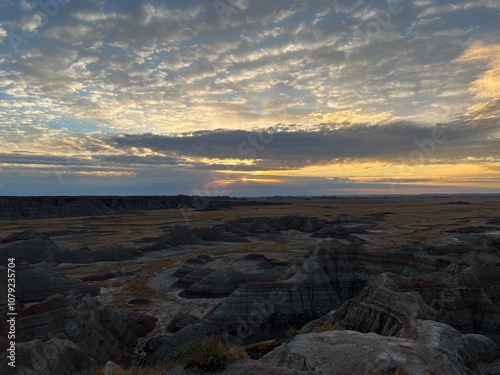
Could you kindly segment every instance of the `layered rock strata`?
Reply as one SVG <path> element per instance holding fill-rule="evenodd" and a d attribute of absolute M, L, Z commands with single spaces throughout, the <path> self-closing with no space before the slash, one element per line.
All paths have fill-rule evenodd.
<path fill-rule="evenodd" d="M 438 374 L 457 375 L 472 375 L 495 374 L 500 367 L 500 354 L 499 347 L 486 337 L 478 335 L 464 335 L 445 324 L 429 321 L 423 321 L 416 328 L 415 335 L 410 338 L 401 338 L 382 336 L 372 333 L 363 333 L 347 330 L 305 334 L 300 334 L 291 341 L 275 349 L 261 358 L 259 362 L 301 371 L 310 371 L 317 375 L 336 374 L 363 374 L 394 373 L 399 369 L 403 369 L 410 375 Z"/>
<path fill-rule="evenodd" d="M 326 241 L 308 254 L 304 259 L 290 267 L 274 282 L 247 282 L 237 288 L 226 300 L 199 323 L 183 328 L 166 341 L 149 359 L 149 363 L 166 362 L 177 346 L 195 337 L 211 334 L 219 334 L 227 343 L 251 343 L 283 335 L 284 330 L 291 326 L 298 327 L 327 313 L 321 324 L 336 324 L 340 328 L 407 338 L 415 334 L 415 326 L 424 320 L 435 320 L 448 324 L 463 333 L 482 334 L 497 342 L 500 331 L 498 303 L 500 286 L 499 251 L 494 242 L 487 238 L 464 236 L 457 243 L 438 246 L 429 246 L 418 244 L 394 251 L 368 251 L 359 246 L 343 244 L 337 241 Z M 446 300 L 446 296 L 455 296 L 454 302 L 443 306 L 440 301 Z"/>
<path fill-rule="evenodd" d="M 59 295 L 55 295 L 40 303 L 35 304 L 27 308 L 17 310 L 16 323 L 16 341 L 23 344 L 25 348 L 45 346 L 53 340 L 63 340 L 56 343 L 69 351 L 68 357 L 82 356 L 82 362 L 93 362 L 102 364 L 112 360 L 117 363 L 129 363 L 135 356 L 134 350 L 139 338 L 144 336 L 153 330 L 156 324 L 156 318 L 140 313 L 117 310 L 103 305 L 91 296 L 87 295 L 79 299 Z M 38 359 L 36 351 L 32 352 L 28 351 L 18 351 L 17 356 L 19 362 L 35 370 L 38 362 L 50 360 L 56 354 L 46 353 Z M 0 321 L 0 329 L 4 332 L 8 329 L 6 321 Z"/>

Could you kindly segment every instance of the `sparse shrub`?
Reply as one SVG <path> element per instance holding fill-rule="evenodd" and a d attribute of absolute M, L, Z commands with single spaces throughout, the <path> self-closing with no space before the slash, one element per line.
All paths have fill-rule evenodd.
<path fill-rule="evenodd" d="M 336 328 L 332 325 L 325 325 L 323 326 L 319 326 L 313 329 L 315 330 L 312 330 L 316 333 L 326 332 L 327 331 L 331 331 L 335 329 Z"/>
<path fill-rule="evenodd" d="M 219 337 L 215 335 L 192 340 L 181 346 L 175 351 L 175 357 L 183 364 L 185 368 L 196 367 L 208 372 L 216 372 L 224 370 L 229 363 L 230 357 L 228 350 Z"/>
<path fill-rule="evenodd" d="M 296 328 L 290 327 L 285 331 L 285 335 L 288 341 L 292 340 L 295 336 L 299 334 L 299 332 Z"/>
<path fill-rule="evenodd" d="M 240 360 L 247 360 L 251 358 L 249 356 L 242 345 L 233 345 L 228 349 L 229 359 L 230 362 L 234 362 Z"/>

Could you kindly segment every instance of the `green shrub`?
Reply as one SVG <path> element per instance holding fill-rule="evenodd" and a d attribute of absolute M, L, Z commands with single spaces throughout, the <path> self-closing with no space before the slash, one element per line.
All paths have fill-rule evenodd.
<path fill-rule="evenodd" d="M 294 338 L 295 336 L 299 334 L 299 332 L 296 328 L 290 327 L 285 331 L 285 335 L 288 340 L 290 340 Z"/>
<path fill-rule="evenodd" d="M 224 370 L 227 365 L 228 365 L 230 357 L 226 347 L 218 336 L 213 335 L 203 338 L 195 339 L 186 343 L 178 348 L 175 353 L 175 357 L 183 364 L 185 368 L 196 367 L 208 372 L 216 372 Z"/>

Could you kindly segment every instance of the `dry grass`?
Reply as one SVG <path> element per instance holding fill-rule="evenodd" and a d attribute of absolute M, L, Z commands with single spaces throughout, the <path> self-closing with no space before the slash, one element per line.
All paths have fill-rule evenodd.
<path fill-rule="evenodd" d="M 240 345 L 232 345 L 228 350 L 228 351 L 230 362 L 235 362 L 239 360 L 246 360 L 250 359 L 250 358 L 246 351 L 244 347 Z"/>
<path fill-rule="evenodd" d="M 194 212 L 186 223 L 181 210 L 175 209 L 138 212 L 92 217 L 79 217 L 44 219 L 12 220 L 0 220 L 0 237 L 24 228 L 32 228 L 44 233 L 56 230 L 65 230 L 70 227 L 74 229 L 82 228 L 82 232 L 91 233 L 96 230 L 116 233 L 101 238 L 86 235 L 75 241 L 70 241 L 65 244 L 75 249 L 86 245 L 92 249 L 99 247 L 109 247 L 137 240 L 144 237 L 154 237 L 162 234 L 161 226 L 188 225 L 193 227 L 210 226 L 218 222 L 232 220 L 244 217 L 279 217 L 287 215 L 296 215 L 313 216 L 322 219 L 333 219 L 342 214 L 350 215 L 358 219 L 368 214 L 390 211 L 393 215 L 386 216 L 384 224 L 397 230 L 374 235 L 374 239 L 380 241 L 382 246 L 399 245 L 417 240 L 437 238 L 442 229 L 461 227 L 465 221 L 470 226 L 486 225 L 488 219 L 497 217 L 500 206 L 498 199 L 486 197 L 466 197 L 470 205 L 464 206 L 444 204 L 457 199 L 450 197 L 438 197 L 430 198 L 402 197 L 390 199 L 379 197 L 367 199 L 346 197 L 341 199 L 311 199 L 293 198 L 279 201 L 291 204 L 280 206 L 234 207 L 227 210 Z M 434 223 L 430 227 L 420 230 L 415 228 L 426 226 L 430 222 Z M 272 197 L 254 200 L 278 201 Z M 403 237 L 400 231 L 408 232 Z"/>
<path fill-rule="evenodd" d="M 432 375 L 438 375 L 438 373 L 435 366 L 432 362 L 430 362 L 425 365 L 425 371 Z"/>
<path fill-rule="evenodd" d="M 324 326 L 319 326 L 313 329 L 315 330 L 312 330 L 316 333 L 327 332 L 327 331 L 331 331 L 335 330 L 335 329 L 334 325 L 322 325 Z"/>
<path fill-rule="evenodd" d="M 246 346 L 245 347 L 246 350 L 253 350 L 258 351 L 263 353 L 267 353 L 271 351 L 282 344 L 283 342 L 281 339 L 277 338 L 275 339 L 269 340 L 261 342 L 250 344 Z"/>

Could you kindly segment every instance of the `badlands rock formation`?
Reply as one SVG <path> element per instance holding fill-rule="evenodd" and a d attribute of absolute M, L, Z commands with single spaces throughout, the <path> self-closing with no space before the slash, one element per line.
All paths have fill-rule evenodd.
<path fill-rule="evenodd" d="M 17 232 L 1 240 L 0 241 L 0 250 L 5 257 L 1 259 L 4 266 L 8 258 L 15 258 L 17 263 L 25 262 L 34 265 L 43 262 L 52 265 L 63 263 L 92 264 L 99 262 L 111 262 L 132 260 L 142 255 L 141 251 L 134 248 L 125 248 L 121 246 L 93 250 L 87 249 L 83 249 L 75 251 L 61 250 L 53 240 L 47 235 L 39 233 L 33 230 L 25 230 L 27 231 Z"/>
<path fill-rule="evenodd" d="M 459 358 L 476 358 L 479 368 L 498 358 L 498 349 L 494 341 L 498 341 L 500 330 L 500 261 L 498 243 L 484 237 L 462 236 L 456 243 L 437 246 L 414 245 L 394 251 L 368 251 L 357 245 L 346 245 L 336 241 L 325 241 L 302 260 L 282 273 L 279 279 L 271 282 L 248 282 L 237 288 L 223 303 L 200 322 L 182 329 L 169 338 L 150 356 L 148 363 L 167 361 L 177 346 L 195 337 L 218 333 L 227 343 L 248 343 L 280 336 L 288 326 L 298 327 L 312 320 L 320 319 L 305 326 L 301 332 L 310 332 L 319 325 L 331 325 L 340 330 L 351 330 L 361 332 L 416 341 L 414 355 L 418 357 L 423 345 L 417 339 L 426 336 L 442 340 L 452 362 L 455 351 L 468 340 L 475 340 L 478 348 L 491 348 L 481 353 L 458 351 Z M 462 374 L 475 370 L 473 365 L 454 366 Z M 467 337 L 449 341 L 450 331 Z M 439 322 L 447 329 L 436 329 L 429 321 Z M 424 355 L 432 357 L 432 352 Z"/>
<path fill-rule="evenodd" d="M 86 374 L 91 374 L 97 366 L 95 360 L 88 355 L 84 350 L 69 340 L 52 338 L 45 342 L 39 339 L 20 343 L 16 345 L 16 365 L 15 369 L 7 365 L 7 361 L 3 360 L 0 363 L 0 371 L 2 374 L 23 375 L 27 374 L 46 375 L 53 375 L 58 374 L 63 375 Z M 4 353 L 8 347 L 7 343 L 2 342 L 3 338 L 0 338 L 0 348 Z"/>
<path fill-rule="evenodd" d="M 307 234 L 314 238 L 332 238 L 358 244 L 366 242 L 358 235 L 367 234 L 366 230 L 378 228 L 372 218 L 368 218 L 364 221 L 358 222 L 353 227 L 349 227 L 349 222 L 336 220 L 332 221 L 325 221 L 314 218 L 293 215 L 276 218 L 260 217 L 239 219 L 228 223 L 215 225 L 210 228 L 190 228 L 186 226 L 177 226 L 165 229 L 166 233 L 152 244 L 142 248 L 143 251 L 161 250 L 171 248 L 177 249 L 184 245 L 198 245 L 211 246 L 217 243 L 238 243 L 243 244 L 251 242 L 251 238 L 284 232 L 291 230 L 296 230 Z"/>
<path fill-rule="evenodd" d="M 16 341 L 22 344 L 17 354 L 17 359 L 23 366 L 33 370 L 39 370 L 36 366 L 41 366 L 39 362 L 48 356 L 41 355 L 38 361 L 37 352 L 44 353 L 51 349 L 50 355 L 56 362 L 66 366 L 66 370 L 71 374 L 79 370 L 79 366 L 87 367 L 97 363 L 105 363 L 109 360 L 119 363 L 129 363 L 134 357 L 134 350 L 139 338 L 144 336 L 153 330 L 156 324 L 156 319 L 145 314 L 116 310 L 103 305 L 89 295 L 79 299 L 59 295 L 55 295 L 42 302 L 23 309 L 17 309 L 16 326 Z M 42 374 L 54 374 L 54 365 L 43 366 Z M 6 321 L 0 321 L 0 328 L 4 333 L 8 329 Z M 7 371 L 7 360 L 2 359 L 0 369 Z M 1 372 L 6 374 L 11 372 Z"/>
<path fill-rule="evenodd" d="M 249 254 L 244 257 L 236 260 L 232 262 L 232 268 L 228 268 L 217 270 L 210 268 L 210 264 L 213 260 L 208 257 L 199 257 L 195 259 L 188 259 L 184 265 L 175 272 L 173 276 L 180 278 L 174 286 L 184 288 L 179 295 L 185 298 L 215 298 L 228 297 L 238 288 L 250 283 L 257 283 L 272 282 L 278 279 L 288 264 L 274 259 L 269 259 L 262 255 L 258 254 Z"/>
<path fill-rule="evenodd" d="M 91 286 L 87 283 L 80 280 L 67 277 L 54 271 L 45 264 L 40 264 L 36 266 L 30 265 L 26 263 L 21 263 L 16 266 L 16 303 L 20 306 L 36 302 L 40 302 L 53 295 L 58 294 L 69 296 L 83 296 L 89 293 L 95 295 L 99 292 L 99 289 Z M 7 283 L 4 282 L 0 284 L 0 311 L 6 308 L 7 304 Z M 0 267 L 0 276 L 3 280 L 7 280 L 7 267 Z"/>
<path fill-rule="evenodd" d="M 33 230 L 26 230 L 21 232 L 16 232 L 0 240 L 0 250 L 3 256 L 0 265 L 5 266 L 8 258 L 16 258 L 17 263 L 26 262 L 31 264 L 35 264 L 43 262 L 50 263 L 56 262 L 56 259 L 60 256 L 61 251 L 55 243 L 47 236 L 39 233 Z"/>
<path fill-rule="evenodd" d="M 399 368 L 405 368 L 410 375 L 423 374 L 472 375 L 493 373 L 500 369 L 499 347 L 486 337 L 478 335 L 464 335 L 445 324 L 429 321 L 419 323 L 414 336 L 410 338 L 402 338 L 383 336 L 372 333 L 362 333 L 348 330 L 303 334 L 298 335 L 290 342 L 281 346 L 260 359 L 259 361 L 272 365 L 324 375 L 331 374 L 367 374 L 392 373 Z"/>
<path fill-rule="evenodd" d="M 184 208 L 200 210 L 218 210 L 236 206 L 251 205 L 270 205 L 279 203 L 260 202 L 243 199 L 217 196 L 218 197 L 202 197 L 179 195 L 177 196 L 132 196 L 128 197 L 116 196 L 89 196 L 67 197 L 58 196 L 42 197 L 0 197 L 0 219 L 40 218 L 55 217 L 89 216 L 136 211 L 178 208 Z"/>
<path fill-rule="evenodd" d="M 225 373 L 260 374 L 356 374 L 390 372 L 402 365 L 412 374 L 500 375 L 500 241 L 491 237 L 462 235 L 463 231 L 445 232 L 441 244 L 427 245 L 419 242 L 389 250 L 377 250 L 367 247 L 365 237 L 388 213 L 362 216 L 356 223 L 346 216 L 330 221 L 300 216 L 245 218 L 208 227 L 163 226 L 164 234 L 142 242 L 140 249 L 117 247 L 95 250 L 68 251 L 58 247 L 49 236 L 32 231 L 16 232 L 0 241 L 0 251 L 7 257 L 16 257 L 18 364 L 43 375 L 82 372 L 111 361 L 123 365 L 140 358 L 139 352 L 146 352 L 145 365 L 170 362 L 176 347 L 196 337 L 217 333 L 228 344 L 250 344 L 278 338 L 285 339 L 285 331 L 292 326 L 301 333 L 256 361 L 232 364 Z M 149 315 L 119 310 L 98 302 L 99 284 L 106 293 L 106 281 L 119 277 L 141 279 L 149 273 L 147 296 L 126 296 L 131 306 L 158 313 L 156 302 L 166 302 L 163 306 L 190 306 L 207 302 L 202 312 L 177 309 L 159 324 Z M 62 270 L 78 269 L 76 263 L 91 269 L 97 261 L 98 271 L 86 273 L 79 279 L 63 276 Z M 116 206 L 104 199 L 106 208 L 133 207 L 133 202 L 126 199 Z M 0 311 L 5 312 L 5 283 L 0 284 Z M 295 246 L 290 234 L 307 244 L 309 251 Z M 290 245 L 291 253 L 280 253 L 277 244 Z M 112 271 L 118 262 L 134 267 Z M 55 212 L 73 201 L 63 199 Z M 6 268 L 0 266 L 0 277 L 7 279 Z M 169 266 L 155 267 L 156 257 Z M 248 245 L 255 252 L 245 253 L 239 249 Z M 0 349 L 6 350 L 7 341 L 0 338 Z M 5 361 L 0 364 L 0 373 L 7 371 Z M 0 322 L 0 329 L 7 330 L 6 322 Z M 186 373 L 177 368 L 171 375 Z M 139 267 L 144 259 L 148 267 Z"/>

